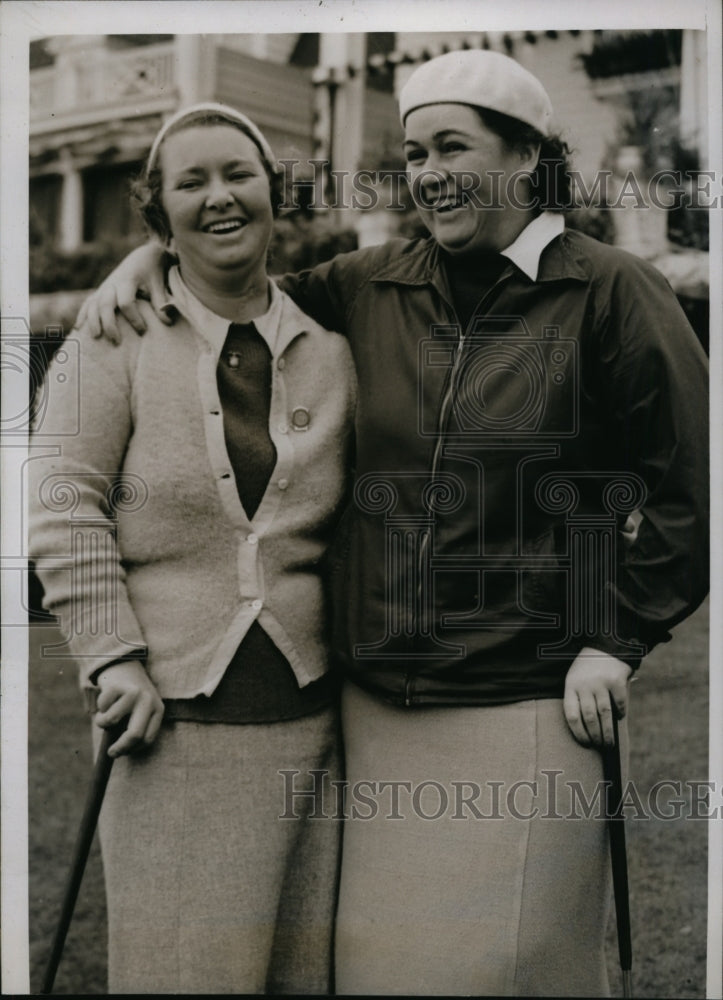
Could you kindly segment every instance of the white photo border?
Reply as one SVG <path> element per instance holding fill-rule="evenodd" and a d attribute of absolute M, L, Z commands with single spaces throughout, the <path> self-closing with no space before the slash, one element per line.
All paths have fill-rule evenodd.
<path fill-rule="evenodd" d="M 718 0 L 614 0 L 588 5 L 576 0 L 507 0 L 503 5 L 493 0 L 396 0 L 392 5 L 380 0 L 209 0 L 202 4 L 195 0 L 12 0 L 0 8 L 2 78 L 0 82 L 0 222 L 0 317 L 29 317 L 28 276 L 28 118 L 29 96 L 28 45 L 32 39 L 65 34 L 161 33 L 198 34 L 201 25 L 204 32 L 251 34 L 262 24 L 266 33 L 297 31 L 356 32 L 407 30 L 420 31 L 487 31 L 577 29 L 693 28 L 707 31 L 708 42 L 710 169 L 718 172 L 718 190 L 723 169 L 721 34 L 721 8 Z M 12 618 L 19 607 L 22 573 L 13 572 L 9 556 L 2 564 L 2 596 L 3 644 L 0 741 L 2 793 L 2 993 L 29 994 L 27 799 L 27 634 Z M 712 554 L 709 712 L 710 753 L 709 780 L 723 784 L 723 575 L 723 440 L 723 274 L 723 208 L 710 211 L 711 383 L 718 391 L 711 394 L 712 495 Z M 721 946 L 723 932 L 723 818 L 709 822 L 709 859 L 707 997 L 723 997 Z M 15 436 L 0 447 L 2 495 L 2 553 L 27 552 L 17 487 L 27 444 Z M 3 395 L 4 413 L 17 413 L 17 401 Z"/>

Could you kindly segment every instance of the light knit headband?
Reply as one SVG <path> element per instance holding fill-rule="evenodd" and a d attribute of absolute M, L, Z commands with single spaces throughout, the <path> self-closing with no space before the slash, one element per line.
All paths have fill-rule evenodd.
<path fill-rule="evenodd" d="M 273 174 L 279 173 L 279 167 L 274 154 L 264 136 L 255 124 L 245 115 L 233 108 L 219 103 L 209 102 L 204 102 L 181 109 L 169 118 L 162 126 L 154 140 L 149 153 L 146 165 L 146 175 L 147 177 L 156 165 L 161 145 L 170 130 L 186 118 L 191 117 L 199 113 L 215 114 L 220 115 L 243 126 L 257 144 L 267 165 Z"/>

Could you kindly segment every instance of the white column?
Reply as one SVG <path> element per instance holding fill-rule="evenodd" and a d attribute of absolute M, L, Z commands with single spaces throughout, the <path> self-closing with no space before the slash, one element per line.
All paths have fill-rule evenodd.
<path fill-rule="evenodd" d="M 269 44 L 268 35 L 264 34 L 255 34 L 251 36 L 251 42 L 249 54 L 255 58 L 262 59 L 266 59 L 268 56 L 268 52 Z"/>
<path fill-rule="evenodd" d="M 95 75 L 98 68 L 102 63 L 105 50 L 105 35 L 59 35 L 50 39 L 47 44 L 48 50 L 55 55 L 54 103 L 57 108 L 65 111 L 78 109 L 88 102 L 90 94 L 96 102 L 100 96 Z"/>
<path fill-rule="evenodd" d="M 638 202 L 637 189 L 645 199 L 647 176 L 644 169 L 641 148 L 636 146 L 622 146 L 619 150 L 611 183 L 612 204 L 617 207 L 610 212 L 613 219 L 616 245 L 642 258 L 653 259 L 666 251 L 668 247 L 667 230 L 667 210 L 652 203 L 646 203 L 644 209 Z"/>
<path fill-rule="evenodd" d="M 708 160 L 707 67 L 706 35 L 704 31 L 691 30 L 685 29 L 683 35 L 681 62 L 680 122 L 679 129 L 681 142 L 687 147 L 699 152 L 701 169 L 707 169 Z"/>
<path fill-rule="evenodd" d="M 215 66 L 215 47 L 212 37 L 203 35 L 177 35 L 176 40 L 176 77 L 179 94 L 179 107 L 214 98 L 216 89 Z"/>
<path fill-rule="evenodd" d="M 351 172 L 359 169 L 363 146 L 366 41 L 363 33 L 326 33 L 320 35 L 319 76 L 329 82 L 320 84 L 317 89 L 320 117 L 328 119 L 328 149 L 321 155 L 331 155 L 333 169 Z M 349 204 L 351 186 L 349 178 L 343 188 L 344 204 Z M 339 224 L 348 225 L 352 220 L 347 218 L 347 212 L 338 212 Z M 348 67 L 353 67 L 355 71 L 353 76 L 348 73 Z"/>
<path fill-rule="evenodd" d="M 358 239 L 359 248 L 380 245 L 396 234 L 394 213 L 381 208 L 357 212 L 354 224 Z M 380 193 L 380 198 L 385 196 Z"/>
<path fill-rule="evenodd" d="M 72 155 L 68 149 L 62 149 L 61 154 L 61 170 L 63 177 L 61 196 L 59 227 L 59 246 L 64 251 L 74 251 L 82 245 L 83 239 L 83 184 L 81 172 L 73 160 Z"/>

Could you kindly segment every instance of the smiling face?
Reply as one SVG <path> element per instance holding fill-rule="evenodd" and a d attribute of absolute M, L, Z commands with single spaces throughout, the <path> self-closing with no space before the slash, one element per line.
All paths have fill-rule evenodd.
<path fill-rule="evenodd" d="M 411 181 L 421 219 L 439 244 L 450 253 L 458 254 L 484 250 L 499 251 L 509 246 L 533 217 L 532 209 L 523 207 L 526 197 L 526 180 L 510 181 L 524 171 L 531 171 L 537 162 L 538 146 L 519 151 L 508 147 L 504 140 L 484 124 L 473 107 L 468 105 L 448 103 L 427 105 L 416 109 L 406 117 L 404 146 Z"/>
<path fill-rule="evenodd" d="M 230 281 L 248 281 L 265 276 L 267 251 L 272 232 L 273 218 L 269 178 L 256 145 L 247 135 L 231 125 L 195 126 L 168 135 L 160 149 L 160 164 L 162 176 L 161 200 L 170 226 L 173 248 L 178 256 L 182 274 L 190 287 L 227 288 Z"/>

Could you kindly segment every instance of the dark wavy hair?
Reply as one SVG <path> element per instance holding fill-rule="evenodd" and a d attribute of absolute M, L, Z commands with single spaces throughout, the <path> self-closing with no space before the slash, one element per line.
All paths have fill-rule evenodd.
<path fill-rule="evenodd" d="M 139 211 L 148 230 L 161 239 L 164 244 L 168 243 L 172 235 L 168 218 L 162 203 L 162 171 L 160 165 L 160 147 L 154 163 L 149 169 L 148 161 L 144 166 L 143 172 L 131 183 L 131 200 Z M 182 119 L 169 129 L 162 142 L 169 136 L 193 127 L 222 125 L 236 128 L 250 139 L 258 150 L 260 158 L 269 179 L 271 204 L 274 219 L 278 216 L 279 208 L 284 200 L 284 181 L 283 174 L 275 172 L 272 168 L 253 133 L 239 121 L 220 112 L 198 111 Z"/>
<path fill-rule="evenodd" d="M 504 142 L 508 149 L 522 152 L 531 146 L 540 145 L 540 152 L 537 166 L 530 176 L 530 207 L 540 211 L 567 211 L 574 207 L 570 169 L 571 150 L 566 141 L 558 135 L 545 136 L 532 126 L 510 116 L 483 107 L 474 107 L 481 121 Z"/>

